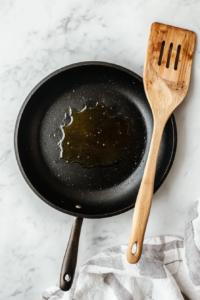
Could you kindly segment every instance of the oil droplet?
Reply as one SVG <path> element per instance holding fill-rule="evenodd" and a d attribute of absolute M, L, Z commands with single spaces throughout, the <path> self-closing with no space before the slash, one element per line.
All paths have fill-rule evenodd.
<path fill-rule="evenodd" d="M 71 109 L 71 123 L 67 126 L 62 126 L 63 133 L 63 137 L 60 142 L 61 152 L 61 158 L 67 159 L 69 163 L 79 162 L 83 167 L 92 167 L 100 165 L 103 166 L 107 166 L 112 165 L 119 161 L 123 152 L 127 151 L 134 143 L 142 142 L 130 134 L 130 124 L 128 120 L 118 115 L 113 117 L 109 116 L 108 111 L 104 103 L 99 102 L 95 107 L 91 108 L 89 107 L 79 112 L 74 109 Z M 144 140 L 142 135 L 142 141 L 144 147 Z M 97 132 L 102 134 L 96 134 Z"/>

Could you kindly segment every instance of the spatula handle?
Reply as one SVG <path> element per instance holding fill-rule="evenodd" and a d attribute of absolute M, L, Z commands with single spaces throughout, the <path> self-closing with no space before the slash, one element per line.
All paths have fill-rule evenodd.
<path fill-rule="evenodd" d="M 130 238 L 128 247 L 127 252 L 127 258 L 128 262 L 132 264 L 137 263 L 140 258 L 142 251 L 143 241 L 147 223 L 150 211 L 152 199 L 154 188 L 154 184 L 156 168 L 159 149 L 163 131 L 165 124 L 160 123 L 160 122 L 156 124 L 154 120 L 154 127 L 150 149 L 145 169 L 143 177 L 138 194 L 135 206 L 132 225 Z M 136 244 L 136 251 L 133 255 L 132 250 L 134 244 Z"/>

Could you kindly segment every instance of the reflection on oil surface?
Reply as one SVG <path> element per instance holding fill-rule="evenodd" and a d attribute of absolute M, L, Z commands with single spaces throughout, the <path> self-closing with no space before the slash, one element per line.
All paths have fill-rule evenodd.
<path fill-rule="evenodd" d="M 144 137 L 141 135 L 141 141 L 135 141 L 133 136 L 130 133 L 130 122 L 119 115 L 113 117 L 109 116 L 106 106 L 100 102 L 93 108 L 88 107 L 79 112 L 74 109 L 71 109 L 71 121 L 69 125 L 62 127 L 63 133 L 63 138 L 60 143 L 61 149 L 61 158 L 67 159 L 69 163 L 79 162 L 83 167 L 92 167 L 100 165 L 103 166 L 108 166 L 112 165 L 120 160 L 123 153 L 135 143 L 143 143 L 142 150 L 145 144 Z M 135 158 L 140 160 L 140 155 Z"/>

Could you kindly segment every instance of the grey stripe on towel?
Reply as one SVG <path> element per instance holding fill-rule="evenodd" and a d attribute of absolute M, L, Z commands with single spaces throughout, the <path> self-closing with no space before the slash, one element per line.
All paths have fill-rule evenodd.
<path fill-rule="evenodd" d="M 141 276 L 145 276 L 149 278 L 156 279 L 167 278 L 165 270 L 163 266 L 163 263 L 152 258 L 147 257 L 143 255 L 142 255 L 138 263 L 139 268 L 139 272 Z"/>
<path fill-rule="evenodd" d="M 124 270 L 124 265 L 123 267 L 121 255 L 116 255 L 113 257 L 109 256 L 104 257 L 104 256 L 96 258 L 97 259 L 92 259 L 87 262 L 86 265 L 95 265 L 97 266 L 115 269 Z"/>
<path fill-rule="evenodd" d="M 164 261 L 165 254 L 163 253 L 166 251 L 167 251 L 179 248 L 183 248 L 184 246 L 184 242 L 182 241 L 176 240 L 178 241 L 167 242 L 169 243 L 164 243 L 159 245 L 145 244 L 143 246 L 142 254 L 144 254 L 146 256 L 153 258 L 157 260 Z"/>
<path fill-rule="evenodd" d="M 118 300 L 134 300 L 132 296 L 127 289 L 125 289 L 115 276 L 111 273 L 108 274 L 104 276 L 104 281 L 113 291 L 115 295 Z"/>

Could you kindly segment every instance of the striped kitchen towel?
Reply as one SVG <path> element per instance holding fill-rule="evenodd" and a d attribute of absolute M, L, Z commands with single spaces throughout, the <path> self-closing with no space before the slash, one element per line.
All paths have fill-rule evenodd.
<path fill-rule="evenodd" d="M 72 287 L 70 291 L 65 293 L 61 292 L 57 286 L 47 289 L 43 292 L 43 299 L 84 300 L 133 300 L 180 300 L 200 300 L 200 198 L 189 207 L 185 223 L 185 227 L 184 240 L 176 237 L 168 236 L 163 236 L 145 239 L 141 259 L 137 264 L 132 265 L 127 262 L 126 257 L 127 246 L 123 245 L 107 249 L 103 252 L 96 255 L 87 261 L 76 273 Z"/>

